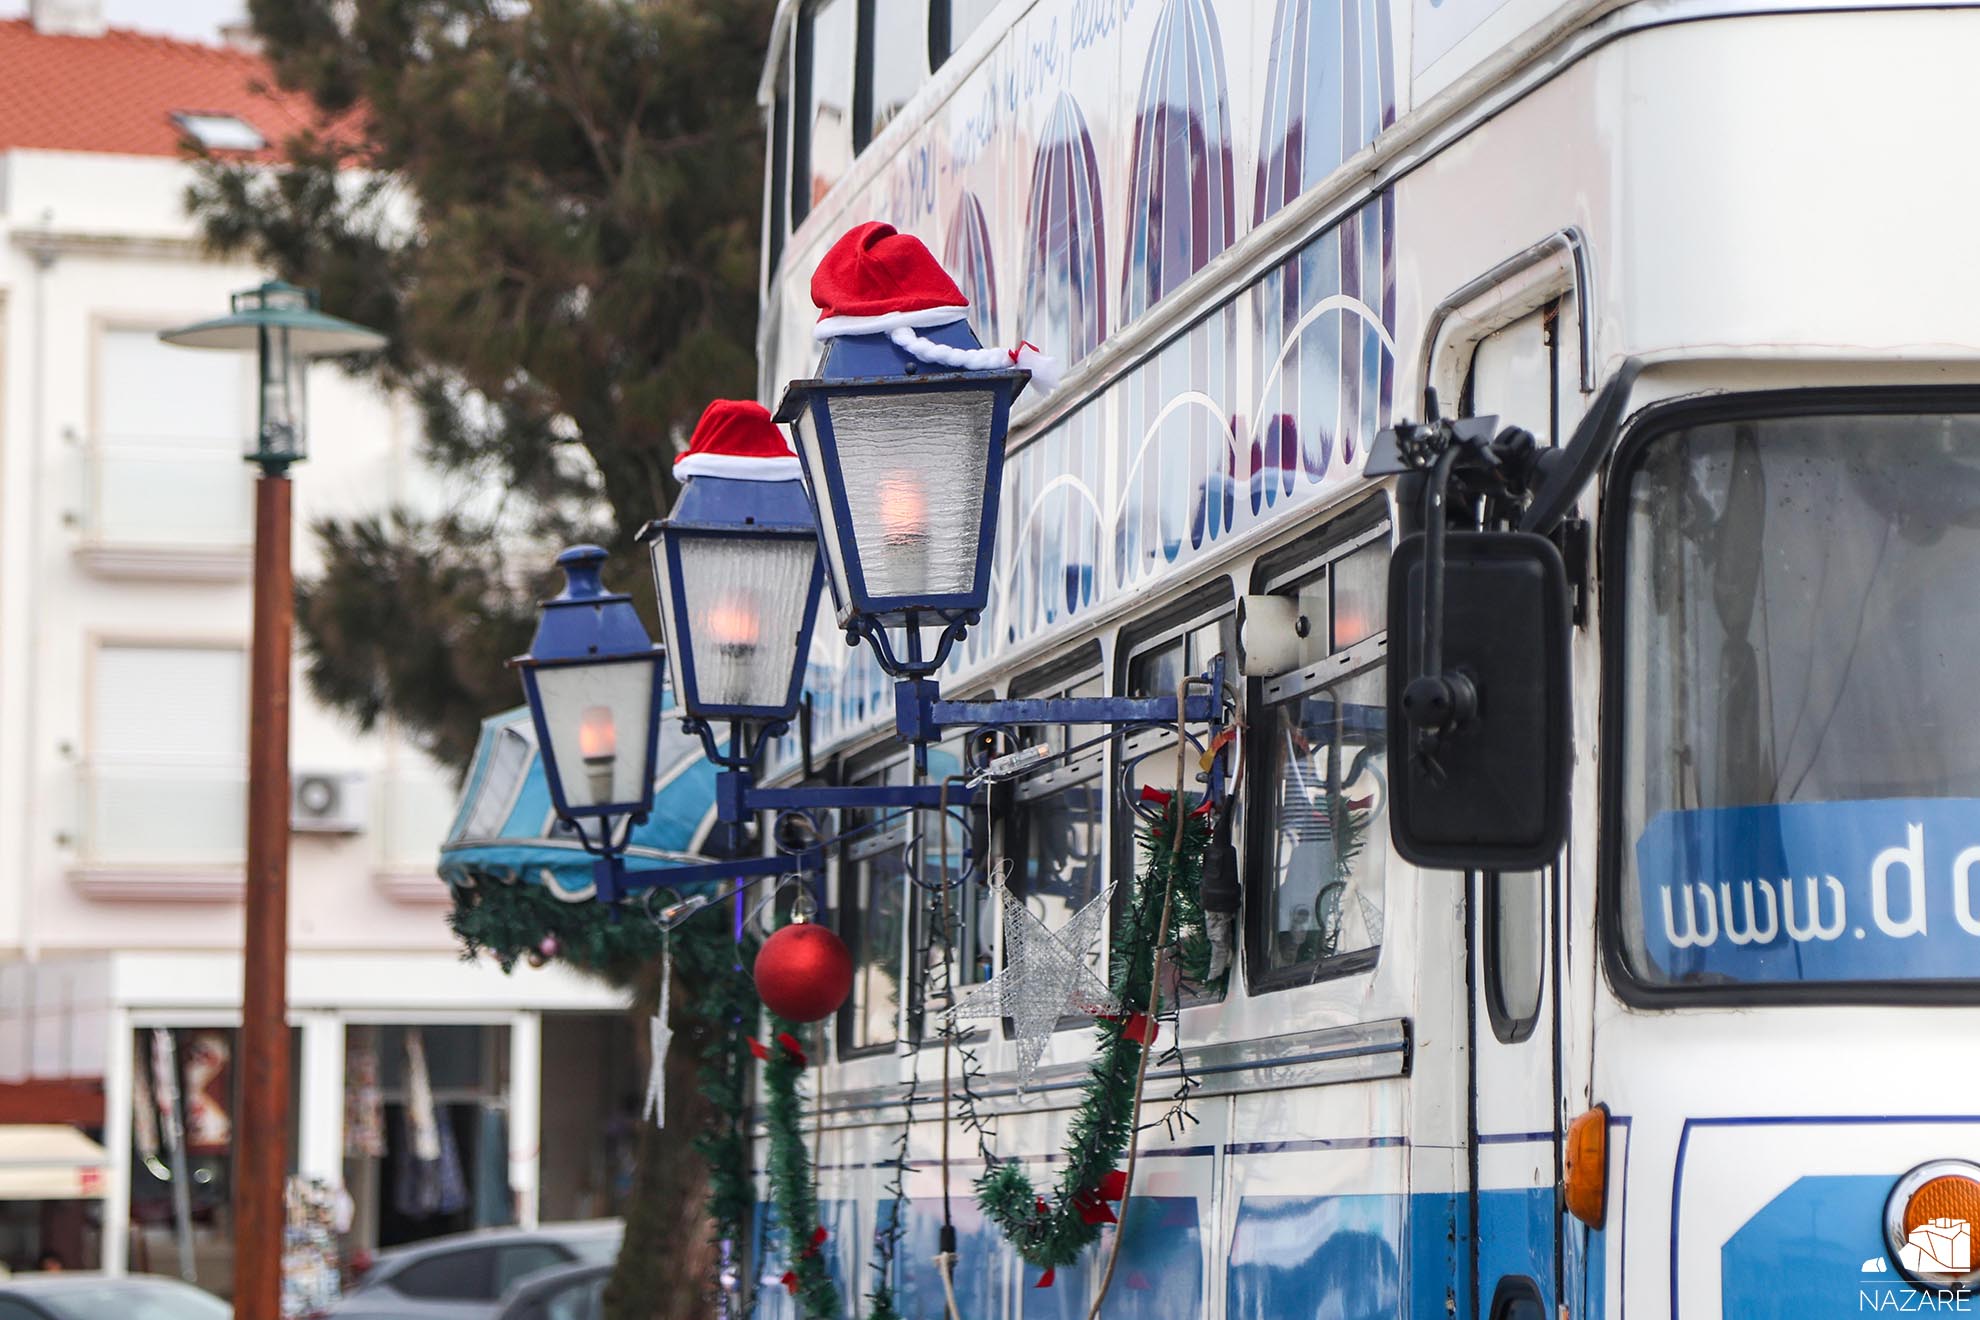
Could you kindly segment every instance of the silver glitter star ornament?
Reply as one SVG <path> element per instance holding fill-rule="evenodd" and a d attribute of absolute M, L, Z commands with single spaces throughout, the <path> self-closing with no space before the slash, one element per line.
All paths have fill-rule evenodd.
<path fill-rule="evenodd" d="M 1004 962 L 1000 972 L 960 996 L 952 1012 L 957 1019 L 1010 1018 L 1018 1050 L 1018 1086 L 1028 1087 L 1036 1065 L 1061 1017 L 1070 1013 L 1100 1015 L 1118 1012 L 1118 1005 L 1108 986 L 1094 971 L 1090 958 L 1108 918 L 1112 884 L 1085 904 L 1057 931 L 1050 930 L 1008 887 L 998 883 L 1004 931 Z"/>

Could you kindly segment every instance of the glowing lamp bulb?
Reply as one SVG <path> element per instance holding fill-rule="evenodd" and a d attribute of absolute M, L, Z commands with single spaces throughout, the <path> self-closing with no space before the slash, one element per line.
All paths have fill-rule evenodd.
<path fill-rule="evenodd" d="M 753 651 L 759 640 L 760 618 L 751 601 L 731 599 L 718 603 L 709 610 L 704 623 L 707 633 L 725 655 L 740 656 Z"/>
<path fill-rule="evenodd" d="M 893 476 L 882 480 L 876 488 L 881 535 L 889 546 L 901 548 L 919 547 L 925 543 L 928 535 L 926 495 L 921 481 L 901 476 Z"/>
<path fill-rule="evenodd" d="M 583 711 L 578 728 L 579 752 L 586 766 L 593 802 L 610 801 L 616 758 L 616 728 L 611 710 L 604 706 L 592 706 Z"/>

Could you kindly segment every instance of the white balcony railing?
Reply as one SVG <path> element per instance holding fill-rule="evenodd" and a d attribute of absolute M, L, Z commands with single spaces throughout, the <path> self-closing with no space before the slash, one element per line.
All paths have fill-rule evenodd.
<path fill-rule="evenodd" d="M 76 859 L 71 875 L 80 890 L 96 898 L 210 900 L 236 897 L 242 889 L 247 811 L 247 782 L 243 767 L 195 765 L 87 765 L 79 768 Z"/>
<path fill-rule="evenodd" d="M 234 576 L 246 570 L 253 531 L 253 485 L 251 469 L 234 446 L 205 439 L 118 437 L 96 437 L 82 446 L 87 482 L 82 517 L 83 553 L 106 572 L 135 575 Z"/>
<path fill-rule="evenodd" d="M 244 855 L 248 782 L 242 767 L 176 766 L 90 766 L 82 771 L 78 854 L 87 861 L 161 865 L 218 864 L 241 865 Z"/>

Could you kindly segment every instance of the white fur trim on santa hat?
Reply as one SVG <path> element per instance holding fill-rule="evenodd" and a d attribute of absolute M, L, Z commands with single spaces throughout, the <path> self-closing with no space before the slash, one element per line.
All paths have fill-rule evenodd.
<path fill-rule="evenodd" d="M 899 328 L 928 328 L 949 324 L 966 319 L 969 310 L 965 305 L 885 313 L 866 316 L 836 316 L 823 318 L 814 325 L 815 340 L 823 341 L 842 336 L 890 332 Z"/>
<path fill-rule="evenodd" d="M 673 473 L 678 480 L 701 476 L 738 480 L 767 481 L 800 480 L 802 474 L 799 460 L 795 454 L 782 457 L 764 457 L 711 453 L 686 454 L 673 465 Z"/>
<path fill-rule="evenodd" d="M 964 349 L 938 343 L 916 334 L 911 328 L 897 328 L 888 335 L 894 344 L 920 361 L 961 370 L 978 371 L 1018 368 L 1031 372 L 1033 385 L 1042 393 L 1048 393 L 1056 387 L 1061 376 L 1057 362 L 1028 343 L 1021 343 L 1016 349 L 990 348 Z"/>

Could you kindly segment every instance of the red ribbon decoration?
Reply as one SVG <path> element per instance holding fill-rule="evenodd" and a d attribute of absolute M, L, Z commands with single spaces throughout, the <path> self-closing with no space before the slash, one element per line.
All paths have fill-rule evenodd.
<path fill-rule="evenodd" d="M 749 1037 L 748 1043 L 752 1056 L 760 1061 L 767 1061 L 770 1053 L 765 1045 L 754 1037 Z"/>
<path fill-rule="evenodd" d="M 1049 1213 L 1049 1208 L 1045 1200 L 1040 1196 L 1035 1199 L 1035 1213 L 1041 1216 L 1045 1215 Z"/>
<path fill-rule="evenodd" d="M 1118 1218 L 1110 1207 L 1100 1196 L 1098 1192 L 1089 1190 L 1076 1194 L 1072 1200 L 1072 1205 L 1079 1214 L 1083 1222 L 1089 1225 L 1104 1224 L 1118 1224 Z"/>
<path fill-rule="evenodd" d="M 786 1032 L 780 1032 L 776 1040 L 795 1060 L 801 1068 L 808 1065 L 808 1059 L 798 1040 Z"/>
<path fill-rule="evenodd" d="M 798 1276 L 794 1270 L 787 1270 L 781 1277 L 780 1281 L 791 1295 L 795 1295 L 798 1290 Z"/>
<path fill-rule="evenodd" d="M 1159 1024 L 1149 1018 L 1147 1014 L 1138 1011 L 1127 1014 L 1102 1015 L 1104 1020 L 1123 1023 L 1121 1038 L 1147 1046 L 1152 1045 L 1159 1032 Z"/>
<path fill-rule="evenodd" d="M 1114 1170 L 1103 1176 L 1096 1191 L 1102 1199 L 1109 1201 L 1121 1201 L 1127 1193 L 1127 1176 L 1124 1171 Z"/>
<path fill-rule="evenodd" d="M 1173 799 L 1174 793 L 1145 784 L 1140 791 L 1140 800 L 1166 807 Z M 1216 801 L 1206 793 L 1202 802 L 1189 813 L 1193 816 L 1203 815 L 1215 809 Z"/>
<path fill-rule="evenodd" d="M 1049 1266 L 1042 1274 L 1034 1286 L 1036 1288 L 1048 1288 L 1052 1286 L 1055 1278 L 1055 1268 Z"/>
<path fill-rule="evenodd" d="M 801 1259 L 808 1259 L 818 1256 L 820 1247 L 829 1239 L 829 1232 L 822 1226 L 815 1228 L 808 1245 L 801 1254 Z"/>

